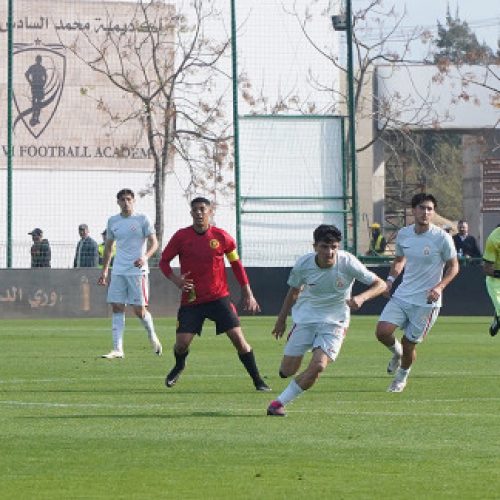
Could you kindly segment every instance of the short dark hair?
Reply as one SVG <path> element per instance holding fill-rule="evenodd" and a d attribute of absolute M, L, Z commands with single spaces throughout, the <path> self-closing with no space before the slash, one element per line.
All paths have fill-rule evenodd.
<path fill-rule="evenodd" d="M 422 203 L 426 201 L 430 201 L 434 204 L 434 208 L 437 208 L 437 201 L 433 195 L 432 194 L 424 193 L 419 193 L 415 195 L 414 195 L 411 201 L 411 208 L 415 208 Z"/>
<path fill-rule="evenodd" d="M 342 239 L 342 235 L 340 230 L 334 225 L 322 224 L 315 229 L 313 233 L 314 243 L 316 244 L 320 242 L 332 243 L 333 242 L 340 242 Z"/>
<path fill-rule="evenodd" d="M 135 198 L 135 195 L 132 189 L 124 188 L 119 191 L 116 196 L 118 198 L 116 199 L 120 199 L 122 195 L 129 195 L 133 198 Z"/>
<path fill-rule="evenodd" d="M 198 198 L 194 198 L 190 203 L 191 208 L 197 203 L 202 203 L 208 205 L 206 206 L 211 206 L 211 202 L 207 198 L 201 197 L 196 197 Z"/>

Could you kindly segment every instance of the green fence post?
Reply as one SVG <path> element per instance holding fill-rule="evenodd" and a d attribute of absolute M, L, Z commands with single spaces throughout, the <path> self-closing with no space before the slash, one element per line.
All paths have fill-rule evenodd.
<path fill-rule="evenodd" d="M 7 224 L 6 222 L 7 232 L 6 238 L 7 240 L 6 249 L 7 253 L 6 257 L 8 269 L 12 267 L 12 154 L 13 150 L 12 141 L 12 125 L 13 69 L 13 0 L 8 0 L 8 14 L 7 18 L 8 36 L 7 52 L 8 56 L 7 93 Z"/>

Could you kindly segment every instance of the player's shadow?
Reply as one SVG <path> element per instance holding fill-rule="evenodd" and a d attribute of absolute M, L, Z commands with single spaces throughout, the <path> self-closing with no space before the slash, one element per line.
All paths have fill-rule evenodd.
<path fill-rule="evenodd" d="M 122 395 L 128 397 L 133 394 L 140 395 L 167 396 L 169 397 L 189 395 L 198 396 L 200 391 L 171 391 L 161 386 L 159 388 L 153 389 L 150 388 L 146 389 L 136 388 L 138 389 L 97 389 L 93 388 L 71 389 L 44 389 L 43 392 L 53 394 L 88 394 L 93 396 L 98 395 Z M 2 388 L 2 393 L 40 393 L 36 389 Z M 219 391 L 215 390 L 202 392 L 205 394 L 222 395 L 242 395 L 240 390 L 229 391 L 225 389 Z"/>
<path fill-rule="evenodd" d="M 201 418 L 241 418 L 256 417 L 261 416 L 254 412 L 250 413 L 245 413 L 241 412 L 237 414 L 229 412 L 215 411 L 205 411 L 201 412 L 195 411 L 187 411 L 173 414 L 102 414 L 62 415 L 48 415 L 26 416 L 21 416 L 16 418 L 28 420 L 73 420 L 110 419 L 153 419 L 183 419 L 191 417 Z"/>

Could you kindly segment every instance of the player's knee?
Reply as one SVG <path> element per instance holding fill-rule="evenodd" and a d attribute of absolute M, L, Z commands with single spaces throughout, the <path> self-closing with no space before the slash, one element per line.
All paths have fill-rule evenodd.
<path fill-rule="evenodd" d="M 385 341 L 386 343 L 391 337 L 391 332 L 388 332 L 382 329 L 377 329 L 375 333 L 375 335 L 378 341 L 383 342 Z"/>
<path fill-rule="evenodd" d="M 326 369 L 326 365 L 320 362 L 312 364 L 311 368 L 314 373 L 318 376 Z"/>
<path fill-rule="evenodd" d="M 187 353 L 189 349 L 189 345 L 183 343 L 179 343 L 176 342 L 175 346 L 174 344 L 174 353 L 178 355 L 183 355 Z"/>
<path fill-rule="evenodd" d="M 280 369 L 279 372 L 279 376 L 282 378 L 287 378 L 291 375 L 288 375 L 285 373 Z"/>

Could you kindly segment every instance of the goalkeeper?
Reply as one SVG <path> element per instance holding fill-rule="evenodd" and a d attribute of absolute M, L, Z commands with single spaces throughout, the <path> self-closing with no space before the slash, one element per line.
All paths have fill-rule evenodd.
<path fill-rule="evenodd" d="M 486 275 L 486 285 L 488 293 L 495 309 L 494 317 L 489 329 L 490 335 L 495 336 L 498 332 L 500 328 L 500 248 L 500 227 L 498 227 L 491 232 L 486 241 L 483 257 L 483 268 Z"/>

